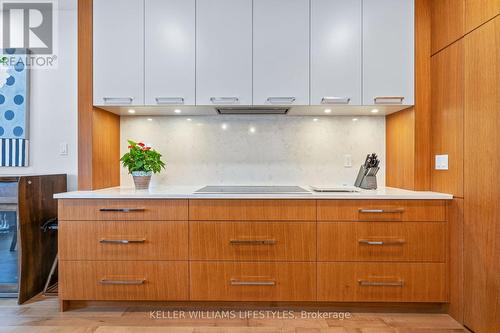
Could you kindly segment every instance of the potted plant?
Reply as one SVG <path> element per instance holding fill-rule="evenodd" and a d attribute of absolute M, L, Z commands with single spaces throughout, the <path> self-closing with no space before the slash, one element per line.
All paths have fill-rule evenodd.
<path fill-rule="evenodd" d="M 161 159 L 162 155 L 150 147 L 141 142 L 135 142 L 131 140 L 128 140 L 129 145 L 128 147 L 129 151 L 122 156 L 120 160 L 123 166 L 127 168 L 130 174 L 132 174 L 134 180 L 135 188 L 139 190 L 149 189 L 151 177 L 153 173 L 158 173 L 165 168 L 165 164 Z"/>

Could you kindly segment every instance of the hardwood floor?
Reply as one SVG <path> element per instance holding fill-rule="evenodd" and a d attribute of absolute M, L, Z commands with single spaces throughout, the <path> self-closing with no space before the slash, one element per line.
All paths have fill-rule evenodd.
<path fill-rule="evenodd" d="M 333 318 L 327 319 L 236 319 L 203 318 L 193 319 L 187 314 L 185 319 L 152 318 L 149 311 L 154 310 L 169 311 L 173 314 L 172 308 L 150 306 L 144 307 L 139 306 L 129 307 L 107 304 L 96 306 L 91 305 L 83 308 L 76 308 L 64 313 L 59 312 L 57 298 L 47 298 L 39 296 L 19 307 L 13 299 L 0 299 L 0 332 L 7 333 L 128 333 L 136 332 L 145 333 L 173 332 L 178 333 L 220 333 L 233 332 L 242 333 L 246 332 L 267 333 L 281 332 L 292 333 L 428 333 L 459 333 L 468 331 L 446 314 L 353 313 L 351 318 L 341 320 Z M 301 317 L 300 312 L 295 312 L 296 317 Z"/>

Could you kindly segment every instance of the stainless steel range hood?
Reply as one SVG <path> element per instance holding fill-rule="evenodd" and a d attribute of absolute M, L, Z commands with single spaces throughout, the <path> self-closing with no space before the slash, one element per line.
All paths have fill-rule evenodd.
<path fill-rule="evenodd" d="M 232 106 L 228 107 L 216 107 L 218 114 L 225 115 L 285 115 L 289 111 L 290 107 L 253 107 L 243 106 L 237 107 Z"/>

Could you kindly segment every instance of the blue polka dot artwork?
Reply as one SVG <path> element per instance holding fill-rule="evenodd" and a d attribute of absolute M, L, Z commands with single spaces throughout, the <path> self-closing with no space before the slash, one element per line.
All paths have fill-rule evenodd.
<path fill-rule="evenodd" d="M 29 70 L 23 61 L 28 50 L 22 49 L 0 49 L 0 58 L 3 60 L 0 63 L 0 167 L 5 167 L 28 166 L 29 120 Z"/>

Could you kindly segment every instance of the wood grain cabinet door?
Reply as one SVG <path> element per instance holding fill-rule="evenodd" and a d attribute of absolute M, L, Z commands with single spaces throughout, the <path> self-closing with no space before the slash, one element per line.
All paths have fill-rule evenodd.
<path fill-rule="evenodd" d="M 288 261 L 316 261 L 316 223 L 286 222 L 218 222 L 209 221 L 205 222 L 190 222 L 190 260 L 235 260 L 258 261 L 265 260 Z"/>
<path fill-rule="evenodd" d="M 60 298 L 66 300 L 184 300 L 189 300 L 188 275 L 188 262 L 175 261 L 69 261 L 60 261 L 59 279 L 60 293 Z"/>
<path fill-rule="evenodd" d="M 188 221 L 59 221 L 59 259 L 65 260 L 188 260 Z"/>
<path fill-rule="evenodd" d="M 190 290 L 191 300 L 208 301 L 316 301 L 316 267 L 314 263 L 261 263 L 239 262 L 190 262 Z"/>
<path fill-rule="evenodd" d="M 318 223 L 318 261 L 387 261 L 444 262 L 446 257 L 446 223 L 424 222 L 335 222 L 331 223 Z"/>
<path fill-rule="evenodd" d="M 367 302 L 371 301 L 380 302 L 443 302 L 447 301 L 446 278 L 446 265 L 442 263 L 318 263 L 318 301 L 347 302 Z"/>
<path fill-rule="evenodd" d="M 90 220 L 97 221 L 103 221 L 107 220 L 122 221 L 136 220 L 140 221 L 151 220 L 167 220 L 171 221 L 188 219 L 188 200 L 116 200 L 78 199 L 65 199 L 59 201 L 59 219 L 63 220 L 86 221 Z"/>
<path fill-rule="evenodd" d="M 318 200 L 317 206 L 318 212 L 318 221 L 417 221 L 446 221 L 446 205 L 445 201 L 439 200 Z"/>

